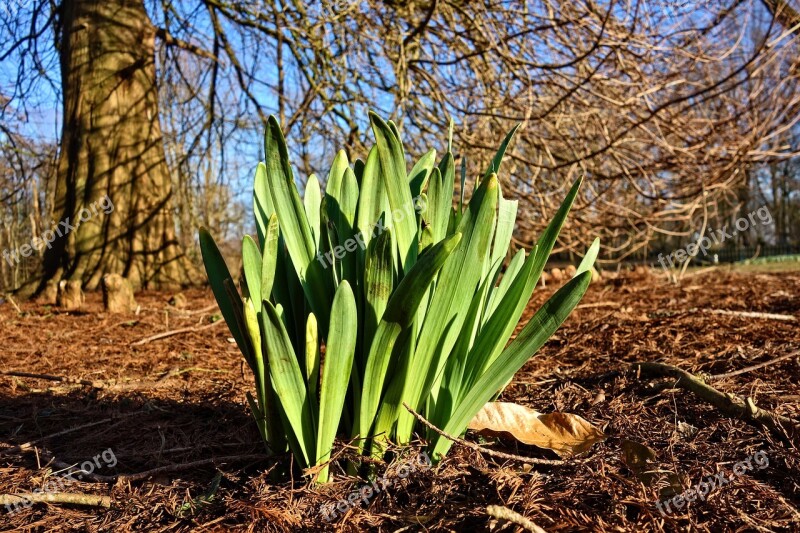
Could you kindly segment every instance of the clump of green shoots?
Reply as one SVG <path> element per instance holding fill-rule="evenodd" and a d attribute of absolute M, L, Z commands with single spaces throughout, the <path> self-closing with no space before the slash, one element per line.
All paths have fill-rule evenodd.
<path fill-rule="evenodd" d="M 247 395 L 257 426 L 271 453 L 291 451 L 303 467 L 316 467 L 317 481 L 326 482 L 335 437 L 356 438 L 363 453 L 380 455 L 388 443 L 408 443 L 416 429 L 426 430 L 404 406 L 408 405 L 449 435 L 463 435 L 471 418 L 507 384 L 514 374 L 553 334 L 586 292 L 599 245 L 596 240 L 586 254 L 575 275 L 540 308 L 512 342 L 508 342 L 532 294 L 580 186 L 578 179 L 531 252 L 517 251 L 505 267 L 519 202 L 503 198 L 497 174 L 513 131 L 505 138 L 487 171 L 479 178 L 469 204 L 464 203 L 465 167 L 461 170 L 461 197 L 454 203 L 456 173 L 451 145 L 438 163 L 435 149 L 424 154 L 409 171 L 397 126 L 369 113 L 376 142 L 365 161 L 350 162 L 342 150 L 334 157 L 323 196 L 317 177 L 310 175 L 301 200 L 283 134 L 275 118 L 270 117 L 265 137 L 265 161 L 256 168 L 254 188 L 254 211 L 258 237 L 245 236 L 242 244 L 243 274 L 239 291 L 210 233 L 200 229 L 200 243 L 210 284 L 228 326 L 255 377 L 255 396 Z M 448 452 L 452 442 L 429 430 L 425 434 L 434 461 Z"/>

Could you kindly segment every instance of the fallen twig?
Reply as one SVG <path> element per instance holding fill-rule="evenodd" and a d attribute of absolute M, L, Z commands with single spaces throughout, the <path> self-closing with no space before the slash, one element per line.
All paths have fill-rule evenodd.
<path fill-rule="evenodd" d="M 105 390 L 118 392 L 119 391 L 147 390 L 156 389 L 167 386 L 170 379 L 189 372 L 200 372 L 223 373 L 229 373 L 225 370 L 214 370 L 198 367 L 180 368 L 176 367 L 167 372 L 155 381 L 137 381 L 126 383 L 119 383 L 107 386 Z"/>
<path fill-rule="evenodd" d="M 537 533 L 546 533 L 546 531 L 530 520 L 518 513 L 506 507 L 494 505 L 489 505 L 486 509 L 487 514 L 497 519 L 504 520 L 515 524 L 530 532 Z"/>
<path fill-rule="evenodd" d="M 58 472 L 67 477 L 83 481 L 93 481 L 99 483 L 113 483 L 117 480 L 117 476 L 107 476 L 86 471 L 80 468 L 75 464 L 69 464 L 58 459 L 46 449 L 41 449 L 38 454 L 48 462 L 45 466 L 49 467 L 53 470 Z"/>
<path fill-rule="evenodd" d="M 31 449 L 36 443 L 56 437 L 62 436 L 69 433 L 89 428 L 95 426 L 122 419 L 140 414 L 142 412 L 138 411 L 137 412 L 120 415 L 116 417 L 108 418 L 102 420 L 89 423 L 63 430 L 59 432 L 26 442 L 6 449 L 0 450 L 0 456 L 21 451 L 26 451 Z"/>
<path fill-rule="evenodd" d="M 197 452 L 201 450 L 224 448 L 242 448 L 246 443 L 222 443 L 220 444 L 216 444 L 200 445 L 177 447 L 160 450 L 156 450 L 144 452 L 138 452 L 126 454 L 119 453 L 115 454 L 118 459 L 127 458 L 140 458 L 144 455 L 156 455 L 158 456 L 172 454 L 177 454 L 187 452 Z"/>
<path fill-rule="evenodd" d="M 117 483 L 137 481 L 143 480 L 153 476 L 165 473 L 189 470 L 198 467 L 221 462 L 244 461 L 264 459 L 269 457 L 261 452 L 260 454 L 251 454 L 227 456 L 200 460 L 188 463 L 180 463 L 156 468 L 142 472 L 130 474 L 121 474 L 115 477 Z M 113 476 L 108 477 L 113 478 Z"/>
<path fill-rule="evenodd" d="M 788 315 L 769 313 L 727 310 L 719 309 L 705 309 L 704 312 L 708 313 L 742 317 L 743 318 L 752 318 L 767 319 L 789 321 L 794 321 L 797 319 L 792 315 Z"/>
<path fill-rule="evenodd" d="M 181 309 L 170 306 L 168 310 L 171 314 L 184 315 L 190 315 L 203 314 L 218 309 L 218 305 L 215 303 L 203 308 L 190 310 L 188 309 Z"/>
<path fill-rule="evenodd" d="M 137 381 L 125 383 L 108 383 L 98 380 L 92 381 L 68 377 L 12 371 L 8 372 L 0 372 L 1 375 L 39 379 L 91 387 L 98 390 L 111 391 L 127 391 L 159 388 L 165 386 L 170 378 L 174 377 L 187 372 L 196 371 L 225 372 L 223 371 L 212 371 L 197 367 L 193 367 L 182 369 L 176 367 L 166 373 L 157 380 L 153 381 Z"/>
<path fill-rule="evenodd" d="M 677 378 L 675 386 L 691 392 L 717 408 L 725 415 L 741 419 L 767 428 L 780 438 L 791 442 L 800 435 L 800 422 L 794 420 L 757 407 L 752 398 L 748 397 L 743 399 L 735 395 L 722 392 L 710 386 L 701 378 L 672 365 L 652 362 L 639 362 L 632 365 L 638 376 L 651 377 L 668 377 Z"/>
<path fill-rule="evenodd" d="M 173 336 L 185 333 L 197 332 L 209 329 L 225 321 L 219 320 L 209 324 L 199 327 L 187 327 L 160 333 L 144 338 L 132 343 L 131 346 L 139 346 L 154 341 Z"/>
<path fill-rule="evenodd" d="M 108 496 L 90 495 L 89 494 L 56 492 L 57 493 L 44 492 L 24 494 L 4 494 L 0 495 L 0 505 L 11 506 L 25 505 L 29 503 L 57 503 L 86 506 L 111 508 L 111 498 Z"/>
<path fill-rule="evenodd" d="M 470 442 L 448 434 L 435 426 L 414 410 L 404 401 L 403 406 L 423 424 L 440 435 L 454 442 L 479 452 L 502 459 L 511 460 L 531 464 L 560 465 L 565 465 L 567 461 L 559 460 L 551 460 L 526 457 L 487 449 Z"/>
<path fill-rule="evenodd" d="M 123 325 L 127 325 L 130 327 L 134 326 L 139 323 L 139 320 L 133 320 L 129 318 L 125 319 L 107 326 L 107 319 L 105 319 L 96 327 L 85 329 L 77 329 L 63 333 L 63 337 L 67 338 L 76 335 L 85 335 L 88 333 L 92 333 L 104 330 L 109 330 Z"/>
<path fill-rule="evenodd" d="M 620 307 L 621 303 L 620 305 L 618 302 L 605 301 L 601 302 L 589 303 L 583 304 L 579 304 L 575 309 L 597 308 L 606 307 Z"/>
<path fill-rule="evenodd" d="M 687 279 L 699 276 L 715 270 L 717 270 L 721 267 L 718 265 L 713 265 L 705 268 L 701 268 L 695 271 L 686 273 L 681 279 Z"/>
<path fill-rule="evenodd" d="M 18 314 L 22 315 L 23 313 L 21 309 L 10 294 L 9 293 L 6 297 L 16 310 Z"/>
<path fill-rule="evenodd" d="M 711 376 L 708 378 L 713 380 L 726 378 L 742 374 L 762 368 L 800 355 L 800 350 L 781 356 L 771 360 L 730 372 Z"/>
<path fill-rule="evenodd" d="M 100 483 L 118 483 L 140 481 L 159 474 L 189 470 L 197 467 L 224 462 L 264 459 L 270 457 L 262 453 L 225 456 L 206 459 L 185 463 L 172 464 L 137 473 L 110 475 L 102 475 L 91 472 L 86 472 L 81 469 L 57 459 L 46 450 L 42 450 L 41 455 L 49 461 L 48 465 L 65 472 L 68 475 L 84 481 L 92 481 Z"/>
<path fill-rule="evenodd" d="M 24 372 L 8 371 L 0 372 L 3 375 L 17 377 L 25 377 L 74 384 L 78 384 L 94 388 L 101 389 L 105 388 L 106 386 L 102 381 L 92 381 L 67 377 Z"/>

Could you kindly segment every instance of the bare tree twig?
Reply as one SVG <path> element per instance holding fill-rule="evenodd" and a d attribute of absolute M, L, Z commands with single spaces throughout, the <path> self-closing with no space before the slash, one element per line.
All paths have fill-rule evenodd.
<path fill-rule="evenodd" d="M 800 355 L 800 350 L 794 352 L 754 365 L 749 366 L 735 371 L 710 376 L 709 379 L 713 380 L 726 378 L 747 373 L 758 369 L 763 368 Z"/>
<path fill-rule="evenodd" d="M 156 36 L 162 40 L 167 46 L 174 46 L 183 49 L 201 57 L 215 61 L 219 61 L 219 59 L 213 54 L 202 48 L 175 37 L 165 28 L 156 28 Z"/>
<path fill-rule="evenodd" d="M 209 324 L 199 327 L 187 327 L 160 333 L 144 338 L 132 343 L 131 346 L 139 346 L 157 340 L 185 333 L 197 332 L 209 329 L 221 323 L 224 323 L 224 320 L 219 320 Z"/>

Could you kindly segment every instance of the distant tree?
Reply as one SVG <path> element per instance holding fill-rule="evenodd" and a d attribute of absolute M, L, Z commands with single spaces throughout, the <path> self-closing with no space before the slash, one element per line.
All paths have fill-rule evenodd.
<path fill-rule="evenodd" d="M 52 189 L 55 183 L 56 146 L 46 141 L 34 141 L 9 129 L 0 123 L 0 249 L 2 253 L 0 260 L 0 286 L 4 289 L 15 288 L 37 271 L 40 261 L 31 245 L 33 238 L 52 223 L 52 215 L 48 208 L 47 196 L 52 195 Z"/>

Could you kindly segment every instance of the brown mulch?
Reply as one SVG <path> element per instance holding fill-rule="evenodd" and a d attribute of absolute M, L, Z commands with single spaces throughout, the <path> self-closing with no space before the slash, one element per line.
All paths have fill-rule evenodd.
<path fill-rule="evenodd" d="M 622 277 L 593 284 L 580 306 L 540 352 L 519 373 L 502 397 L 547 412 L 556 410 L 577 413 L 603 429 L 609 439 L 593 447 L 584 459 L 559 466 L 524 464 L 496 459 L 456 444 L 442 464 L 399 478 L 397 464 L 377 466 L 379 475 L 393 481 L 387 488 L 328 523 L 319 509 L 364 486 L 364 482 L 339 474 L 331 485 L 312 486 L 291 467 L 290 458 L 260 459 L 263 448 L 244 399 L 252 383 L 224 325 L 206 327 L 215 311 L 210 291 L 187 290 L 188 310 L 176 310 L 167 304 L 170 294 L 137 294 L 142 311 L 132 316 L 104 315 L 99 294 L 88 294 L 84 312 L 70 313 L 31 303 L 21 304 L 21 316 L 9 302 L 0 307 L 0 332 L 4 341 L 0 358 L 0 495 L 28 492 L 58 479 L 59 464 L 81 464 L 111 449 L 117 465 L 101 460 L 94 474 L 111 478 L 81 479 L 67 484 L 64 491 L 111 496 L 111 509 L 39 503 L 10 515 L 0 507 L 0 531 L 229 531 L 453 531 L 520 530 L 486 515 L 487 505 L 506 506 L 548 531 L 800 531 L 800 454 L 793 444 L 760 428 L 727 417 L 667 380 L 640 380 L 629 368 L 634 361 L 665 361 L 697 374 L 716 376 L 774 359 L 800 349 L 800 272 L 745 274 L 716 271 L 693 276 L 674 286 L 655 276 Z M 709 381 L 723 392 L 752 397 L 760 407 L 800 420 L 800 355 L 738 375 Z M 706 499 L 662 515 L 655 504 L 722 471 L 731 482 L 710 491 Z M 554 459 L 553 453 L 514 443 L 469 437 L 485 447 L 531 457 Z M 654 451 L 656 460 L 643 472 L 625 459 L 630 440 Z M 760 451 L 768 457 L 768 466 L 730 477 L 735 464 Z M 794 321 L 709 313 L 709 309 L 793 315 Z M 198 329 L 136 345 L 137 341 L 181 327 Z M 69 378 L 61 381 L 7 375 L 12 371 Z M 536 291 L 530 313 L 554 290 L 550 287 Z M 166 467 L 143 480 L 135 474 Z M 12 448 L 33 440 L 31 447 Z"/>

